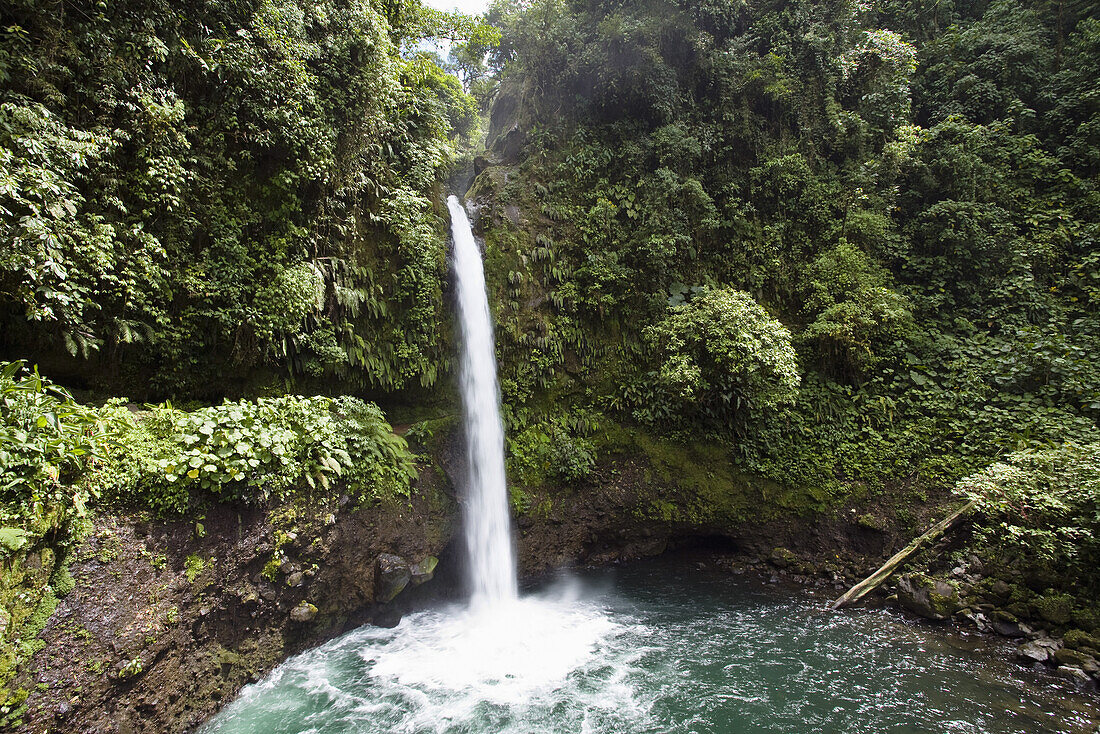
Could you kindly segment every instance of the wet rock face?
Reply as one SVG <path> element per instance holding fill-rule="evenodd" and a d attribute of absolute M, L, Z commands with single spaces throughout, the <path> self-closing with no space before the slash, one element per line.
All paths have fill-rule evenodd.
<path fill-rule="evenodd" d="M 434 576 L 434 572 L 438 564 L 438 558 L 432 556 L 428 556 L 417 564 L 411 568 L 411 582 L 414 586 L 418 586 L 431 580 Z"/>
<path fill-rule="evenodd" d="M 440 553 L 450 540 L 455 515 L 453 502 L 441 491 L 434 472 L 427 475 L 410 500 L 358 509 L 333 497 L 329 507 L 259 510 L 219 504 L 207 509 L 204 535 L 196 535 L 191 522 L 136 524 L 128 518 L 103 516 L 77 551 L 71 568 L 77 586 L 61 603 L 44 631 L 42 651 L 32 660 L 21 686 L 32 691 L 20 731 L 37 734 L 61 730 L 94 734 L 173 732 L 192 731 L 247 683 L 258 680 L 287 657 L 361 624 L 401 618 L 399 610 L 374 598 L 392 599 L 412 583 L 413 569 L 405 559 L 426 559 Z M 432 577 L 436 563 L 424 562 L 415 565 L 422 581 Z"/>
<path fill-rule="evenodd" d="M 408 585 L 412 578 L 412 571 L 408 563 L 402 557 L 385 553 L 378 556 L 375 566 L 375 601 L 386 603 L 393 600 Z"/>
<path fill-rule="evenodd" d="M 290 615 L 291 621 L 300 624 L 310 622 L 317 616 L 318 612 L 317 607 L 307 601 L 304 600 L 291 610 Z"/>
<path fill-rule="evenodd" d="M 898 601 L 906 609 L 922 617 L 936 621 L 943 621 L 948 619 L 962 607 L 958 589 L 950 583 L 941 579 L 934 579 L 922 574 L 907 574 L 898 578 Z"/>

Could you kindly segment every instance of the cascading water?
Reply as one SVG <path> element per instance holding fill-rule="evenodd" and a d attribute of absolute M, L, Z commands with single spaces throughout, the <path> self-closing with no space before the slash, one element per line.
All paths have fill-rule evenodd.
<path fill-rule="evenodd" d="M 874 611 L 821 617 L 820 606 L 770 587 L 747 585 L 726 573 L 653 568 L 620 578 L 618 593 L 568 583 L 540 595 L 518 596 L 508 513 L 492 331 L 480 256 L 461 203 L 451 196 L 462 348 L 462 386 L 469 454 L 467 525 L 473 592 L 471 605 L 429 609 L 406 616 L 395 629 L 364 627 L 288 661 L 265 680 L 251 687 L 202 729 L 203 734 L 392 734 L 536 734 L 649 732 L 739 734 L 746 732 L 894 731 L 1017 732 L 1025 720 L 1029 731 L 1095 731 L 1094 720 L 1049 709 L 1049 694 L 1036 694 L 1012 682 L 1019 673 L 981 683 L 988 666 L 966 661 L 960 652 Z"/>
<path fill-rule="evenodd" d="M 453 257 L 461 338 L 461 363 L 460 382 L 467 447 L 467 498 L 464 517 L 469 558 L 472 593 L 471 605 L 476 608 L 517 599 L 516 565 L 511 535 L 504 461 L 504 438 L 500 412 L 492 320 L 488 303 L 481 255 L 465 210 L 456 195 L 448 199 L 454 243 Z"/>

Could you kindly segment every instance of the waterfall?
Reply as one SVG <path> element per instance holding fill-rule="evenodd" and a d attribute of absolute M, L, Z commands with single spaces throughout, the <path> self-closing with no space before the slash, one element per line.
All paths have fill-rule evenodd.
<path fill-rule="evenodd" d="M 499 409 L 499 389 L 497 381 L 493 326 L 488 303 L 481 255 L 464 208 L 457 197 L 449 196 L 448 201 L 452 224 L 457 297 L 457 313 L 460 325 L 461 349 L 460 383 L 467 448 L 467 483 L 464 516 L 472 592 L 472 607 L 486 607 L 517 598 L 516 565 L 511 533 L 504 459 L 504 435 Z"/>

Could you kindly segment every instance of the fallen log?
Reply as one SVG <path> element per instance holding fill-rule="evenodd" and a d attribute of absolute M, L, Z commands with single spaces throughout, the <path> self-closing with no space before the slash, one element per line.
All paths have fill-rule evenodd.
<path fill-rule="evenodd" d="M 851 588 L 841 596 L 832 602 L 831 609 L 835 610 L 851 605 L 878 587 L 900 566 L 928 543 L 936 539 L 952 528 L 975 507 L 976 502 L 972 501 L 958 509 L 925 532 L 888 560 L 872 574 Z"/>

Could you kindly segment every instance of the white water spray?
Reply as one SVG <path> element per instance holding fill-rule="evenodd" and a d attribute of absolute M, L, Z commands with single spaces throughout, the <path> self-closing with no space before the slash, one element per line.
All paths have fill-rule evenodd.
<path fill-rule="evenodd" d="M 454 243 L 454 264 L 461 338 L 461 367 L 460 378 L 467 448 L 467 500 L 464 514 L 472 591 L 471 605 L 476 608 L 491 607 L 517 598 L 516 566 L 511 533 L 504 461 L 504 434 L 500 415 L 493 328 L 486 291 L 482 259 L 464 208 L 457 197 L 448 197 Z"/>

